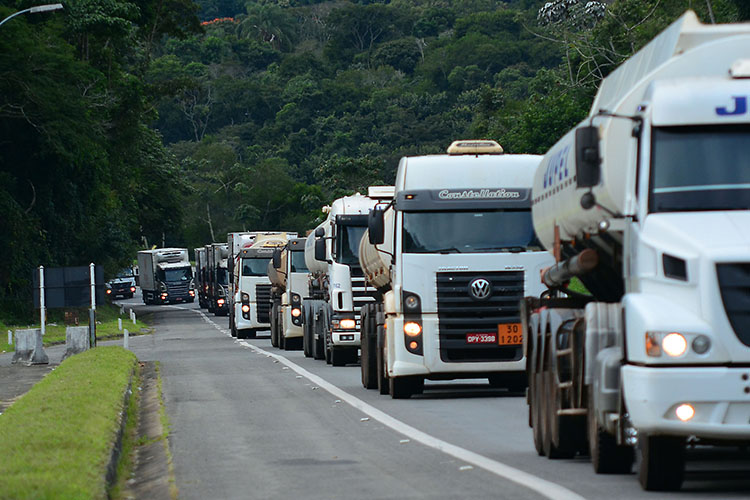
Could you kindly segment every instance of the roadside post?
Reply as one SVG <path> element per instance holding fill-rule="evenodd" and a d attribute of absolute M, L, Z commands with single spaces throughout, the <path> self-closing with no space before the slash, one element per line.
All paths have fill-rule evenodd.
<path fill-rule="evenodd" d="M 96 347 L 96 293 L 95 264 L 92 262 L 89 267 L 90 273 L 90 295 L 91 305 L 89 315 L 89 326 L 90 344 L 91 348 Z"/>

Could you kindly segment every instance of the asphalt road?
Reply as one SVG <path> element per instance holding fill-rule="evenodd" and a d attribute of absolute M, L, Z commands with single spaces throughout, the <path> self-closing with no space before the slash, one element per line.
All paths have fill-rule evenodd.
<path fill-rule="evenodd" d="M 585 458 L 551 461 L 538 456 L 533 448 L 525 401 L 521 395 L 491 389 L 485 380 L 427 382 L 425 394 L 408 400 L 394 400 L 361 387 L 359 366 L 335 367 L 304 357 L 301 352 L 283 352 L 270 346 L 269 338 L 238 341 L 228 335 L 226 318 L 209 315 L 192 304 L 169 306 L 145 306 L 136 299 L 122 302 L 139 313 L 153 312 L 155 334 L 130 339 L 130 347 L 142 361 L 159 361 L 166 407 L 170 422 L 170 445 L 179 495 L 183 499 L 351 499 L 497 499 L 573 499 L 688 498 L 693 499 L 750 498 L 750 454 L 707 456 L 704 450 L 691 451 L 687 480 L 681 492 L 669 494 L 642 492 L 635 476 L 596 475 Z"/>

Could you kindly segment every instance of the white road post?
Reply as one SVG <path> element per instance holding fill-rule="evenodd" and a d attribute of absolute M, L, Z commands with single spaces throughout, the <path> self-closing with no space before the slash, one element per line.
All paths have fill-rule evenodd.
<path fill-rule="evenodd" d="M 124 331 L 123 341 L 123 345 L 124 349 L 129 349 L 129 332 L 126 328 Z"/>
<path fill-rule="evenodd" d="M 121 331 L 123 330 L 122 321 L 122 319 L 120 318 L 118 318 L 118 330 Z"/>
<path fill-rule="evenodd" d="M 40 294 L 40 313 L 41 335 L 44 336 L 46 332 L 46 315 L 44 285 L 44 266 L 39 266 L 39 270 L 40 288 L 39 292 Z"/>
<path fill-rule="evenodd" d="M 136 313 L 134 312 L 132 312 L 131 316 L 132 322 L 135 326 L 136 322 Z"/>
<path fill-rule="evenodd" d="M 95 273 L 95 265 L 92 261 L 90 264 L 90 287 L 91 307 L 89 315 L 90 327 L 89 325 L 90 344 L 91 349 L 96 346 L 96 325 L 95 312 L 96 308 Z"/>
<path fill-rule="evenodd" d="M 8 344 L 11 345 L 13 344 L 13 332 L 10 330 L 8 330 Z"/>

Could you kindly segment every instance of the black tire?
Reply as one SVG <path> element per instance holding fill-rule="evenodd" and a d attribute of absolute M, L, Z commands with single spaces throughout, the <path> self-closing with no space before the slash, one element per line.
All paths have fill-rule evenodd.
<path fill-rule="evenodd" d="M 539 456 L 545 456 L 543 441 L 543 430 L 544 420 L 542 416 L 543 406 L 542 400 L 543 396 L 542 373 L 535 373 L 532 379 L 532 383 L 530 387 L 531 395 L 531 402 L 530 407 L 532 422 L 533 440 L 535 448 Z"/>
<path fill-rule="evenodd" d="M 351 353 L 351 349 L 343 348 L 331 347 L 330 352 L 331 365 L 338 367 L 343 366 L 350 363 Z"/>
<path fill-rule="evenodd" d="M 401 377 L 395 377 L 389 378 L 389 392 L 392 399 L 407 399 L 416 394 L 420 394 L 423 390 L 424 384 L 424 378 L 420 376 L 405 376 Z"/>
<path fill-rule="evenodd" d="M 559 391 L 557 387 L 557 376 L 553 350 L 549 346 L 546 350 L 546 358 L 545 369 L 543 373 L 544 382 L 543 405 L 544 410 L 543 415 L 545 429 L 543 443 L 545 455 L 550 459 L 572 458 L 575 454 L 576 450 L 569 438 L 573 436 L 574 431 L 567 418 L 556 414 L 559 407 Z"/>
<path fill-rule="evenodd" d="M 526 380 L 526 373 L 521 373 L 511 372 L 509 373 L 496 373 L 488 375 L 488 380 L 491 387 L 496 388 L 505 388 L 512 393 L 523 393 L 527 385 Z"/>
<path fill-rule="evenodd" d="M 278 328 L 277 313 L 277 304 L 274 303 L 271 308 L 269 317 L 270 329 L 270 339 L 272 347 L 280 347 L 279 340 Z"/>
<path fill-rule="evenodd" d="M 384 354 L 384 338 L 383 340 L 384 333 L 381 328 L 378 328 L 377 335 L 376 363 L 377 365 L 377 387 L 380 395 L 384 395 L 389 394 L 389 386 L 386 365 L 386 360 Z"/>
<path fill-rule="evenodd" d="M 235 338 L 237 337 L 237 331 L 234 320 L 234 314 L 232 313 L 229 317 L 229 328 L 231 336 Z"/>
<path fill-rule="evenodd" d="M 630 474 L 634 458 L 634 451 L 632 447 L 618 445 L 615 437 L 604 430 L 600 424 L 593 408 L 594 404 L 592 387 L 588 387 L 588 404 L 587 427 L 590 459 L 595 472 L 599 474 Z"/>
<path fill-rule="evenodd" d="M 245 329 L 237 329 L 236 332 L 236 338 L 239 339 L 243 339 L 247 338 L 247 330 Z"/>
<path fill-rule="evenodd" d="M 303 338 L 302 342 L 303 352 L 305 357 L 313 357 L 312 346 L 313 345 L 312 338 L 312 334 L 310 326 L 310 319 L 309 308 L 306 303 L 303 307 Z"/>
<path fill-rule="evenodd" d="M 317 319 L 313 323 L 312 327 L 313 337 L 313 358 L 317 360 L 325 360 L 325 334 L 323 330 L 322 312 L 320 312 Z"/>
<path fill-rule="evenodd" d="M 647 491 L 676 491 L 680 489 L 684 478 L 685 460 L 685 439 L 671 436 L 651 436 L 644 434 L 639 436 L 638 449 L 638 479 L 643 489 Z"/>
<path fill-rule="evenodd" d="M 368 304 L 362 308 L 360 337 L 361 339 L 361 378 L 364 388 L 369 389 L 373 389 L 377 388 L 377 342 L 374 333 L 376 322 L 374 316 L 375 307 Z"/>
<path fill-rule="evenodd" d="M 297 351 L 302 350 L 302 346 L 303 338 L 301 337 L 296 337 L 292 338 L 285 338 L 284 345 L 284 350 L 289 351 Z"/>

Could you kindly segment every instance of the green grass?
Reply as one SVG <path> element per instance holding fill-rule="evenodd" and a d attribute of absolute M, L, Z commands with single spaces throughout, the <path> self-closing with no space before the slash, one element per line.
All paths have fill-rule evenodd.
<path fill-rule="evenodd" d="M 132 336 L 144 330 L 148 329 L 148 325 L 138 318 L 135 325 L 131 321 L 126 307 L 124 315 L 120 316 L 120 308 L 112 304 L 106 304 L 97 307 L 96 311 L 97 331 L 97 339 L 101 340 L 121 338 L 123 334 L 118 328 L 117 318 L 122 318 L 123 329 L 127 329 Z M 61 310 L 49 314 L 43 341 L 45 346 L 66 343 L 66 327 L 63 323 L 63 318 Z M 14 351 L 13 346 L 8 344 L 7 330 L 11 330 L 40 327 L 40 323 L 25 326 L 19 325 L 7 325 L 0 320 L 0 353 Z M 79 325 L 88 325 L 88 309 L 79 309 Z"/>
<path fill-rule="evenodd" d="M 95 499 L 107 497 L 105 476 L 115 438 L 120 427 L 120 418 L 124 402 L 123 395 L 137 364 L 136 355 L 120 347 L 111 346 L 95 348 L 67 359 L 10 407 L 0 418 L 0 499 Z"/>

